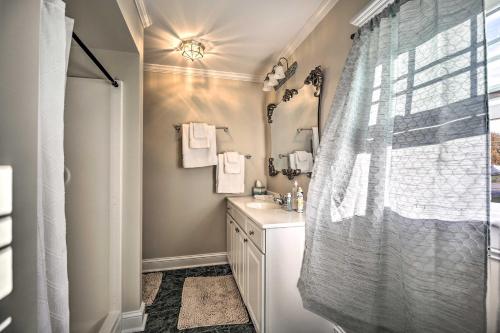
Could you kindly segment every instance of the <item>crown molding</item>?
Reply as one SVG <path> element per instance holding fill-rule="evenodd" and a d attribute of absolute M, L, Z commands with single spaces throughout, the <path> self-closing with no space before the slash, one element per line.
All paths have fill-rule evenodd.
<path fill-rule="evenodd" d="M 239 73 L 222 71 L 184 67 L 165 65 L 156 64 L 148 63 L 144 63 L 144 71 L 160 73 L 176 74 L 180 74 L 188 76 L 197 76 L 240 81 L 257 82 L 262 83 L 264 75 L 255 75 L 243 73 Z"/>
<path fill-rule="evenodd" d="M 338 2 L 340 0 L 323 0 L 316 11 L 309 18 L 304 25 L 300 30 L 298 34 L 288 42 L 286 47 L 280 52 L 277 58 L 285 57 L 286 58 L 290 57 L 297 48 L 306 39 L 329 12 Z"/>
<path fill-rule="evenodd" d="M 152 21 L 148 13 L 147 8 L 144 2 L 144 0 L 135 0 L 135 4 L 141 21 L 144 28 L 147 28 L 152 25 Z"/>
<path fill-rule="evenodd" d="M 395 1 L 393 0 L 372 0 L 356 15 L 351 19 L 350 24 L 359 27 L 363 26 L 366 23 L 373 17 L 379 13 L 385 8 L 389 5 Z"/>

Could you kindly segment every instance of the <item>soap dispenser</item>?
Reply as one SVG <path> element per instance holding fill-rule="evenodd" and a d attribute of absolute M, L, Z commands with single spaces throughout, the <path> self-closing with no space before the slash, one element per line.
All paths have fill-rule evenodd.
<path fill-rule="evenodd" d="M 303 213 L 304 211 L 304 200 L 303 191 L 301 187 L 299 187 L 297 193 L 297 212 L 299 213 Z"/>
<path fill-rule="evenodd" d="M 295 180 L 294 183 L 294 185 L 292 189 L 292 208 L 293 210 L 297 210 L 297 195 L 299 187 L 298 184 L 297 180 Z"/>

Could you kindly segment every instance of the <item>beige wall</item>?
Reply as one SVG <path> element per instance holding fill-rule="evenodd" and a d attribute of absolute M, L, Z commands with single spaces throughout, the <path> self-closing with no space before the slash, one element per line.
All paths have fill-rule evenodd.
<path fill-rule="evenodd" d="M 302 86 L 304 80 L 312 69 L 319 65 L 323 68 L 325 78 L 324 80 L 321 101 L 321 123 L 323 127 L 328 116 L 338 82 L 348 53 L 352 45 L 350 36 L 356 29 L 349 22 L 353 16 L 359 12 L 370 0 L 340 0 L 318 25 L 315 29 L 300 45 L 289 58 L 289 63 L 298 62 L 298 68 L 295 74 L 277 93 L 268 93 L 266 97 L 266 104 L 279 100 L 282 96 L 285 88 L 298 88 Z M 268 177 L 268 185 L 270 190 L 282 193 L 291 191 L 291 182 L 281 174 L 275 177 Z M 307 193 L 309 178 L 302 174 L 297 180 Z M 266 148 L 268 156 L 270 153 L 269 139 Z M 265 136 L 269 138 L 269 132 Z"/>
<path fill-rule="evenodd" d="M 130 80 L 133 84 L 130 103 L 137 107 L 126 113 L 125 122 L 125 131 L 126 135 L 125 148 L 125 190 L 124 197 L 127 222 L 124 229 L 123 240 L 123 301 L 123 312 L 138 310 L 142 299 L 142 204 L 143 197 L 142 192 L 142 174 L 143 168 L 142 164 L 143 154 L 143 88 L 144 30 L 138 14 L 134 0 L 116 0 L 119 6 L 133 40 L 139 56 L 138 61 L 134 58 Z"/>
<path fill-rule="evenodd" d="M 123 281 L 123 312 L 136 310 L 140 307 L 141 297 L 141 290 L 142 236 L 142 209 L 141 205 L 142 197 L 141 193 L 142 187 L 142 57 L 137 53 L 133 53 L 92 49 L 94 53 L 112 75 L 124 82 L 124 201 L 123 252 Z M 102 75 L 97 68 L 81 50 L 76 45 L 71 51 L 68 75 L 80 77 L 101 78 Z"/>
<path fill-rule="evenodd" d="M 225 252 L 225 194 L 214 194 L 214 167 L 187 169 L 181 167 L 180 141 L 174 129 L 173 124 L 195 121 L 227 126 L 231 129 L 229 134 L 217 130 L 218 151 L 236 150 L 242 153 L 254 155 L 252 159 L 246 161 L 246 194 L 250 194 L 255 178 L 265 182 L 264 125 L 264 116 L 262 112 L 262 93 L 260 84 L 228 80 L 168 74 L 145 72 L 144 81 L 144 157 L 143 250 L 144 258 L 155 258 L 221 252 Z"/>
<path fill-rule="evenodd" d="M 0 322 L 10 315 L 14 320 L 5 332 L 35 332 L 37 320 L 36 291 L 37 199 L 38 91 L 38 77 L 39 69 L 38 54 L 40 14 L 40 0 L 22 1 L 0 0 L 0 71 L 1 75 L 0 86 L 0 165 L 13 165 L 13 239 L 12 243 L 13 253 L 13 293 L 0 301 Z"/>

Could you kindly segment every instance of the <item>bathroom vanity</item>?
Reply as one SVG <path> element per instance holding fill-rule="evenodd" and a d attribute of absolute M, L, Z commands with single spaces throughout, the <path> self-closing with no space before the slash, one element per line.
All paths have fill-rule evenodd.
<path fill-rule="evenodd" d="M 229 197 L 227 201 L 227 250 L 228 258 L 235 279 L 257 333 L 299 333 L 312 332 L 317 333 L 332 332 L 332 324 L 320 317 L 304 309 L 297 287 L 304 249 L 305 225 L 305 219 L 304 214 L 285 211 L 278 205 L 269 201 L 256 200 L 251 197 Z"/>

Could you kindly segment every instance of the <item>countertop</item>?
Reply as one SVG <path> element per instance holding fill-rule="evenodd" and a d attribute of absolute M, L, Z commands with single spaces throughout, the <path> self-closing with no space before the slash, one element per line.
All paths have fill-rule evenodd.
<path fill-rule="evenodd" d="M 247 207 L 247 203 L 254 202 L 262 203 L 270 201 L 257 200 L 250 196 L 243 197 L 227 197 L 227 200 L 231 203 L 260 227 L 263 229 L 293 227 L 305 227 L 305 213 L 298 213 L 295 211 L 287 211 L 281 208 L 273 209 L 259 209 Z"/>

